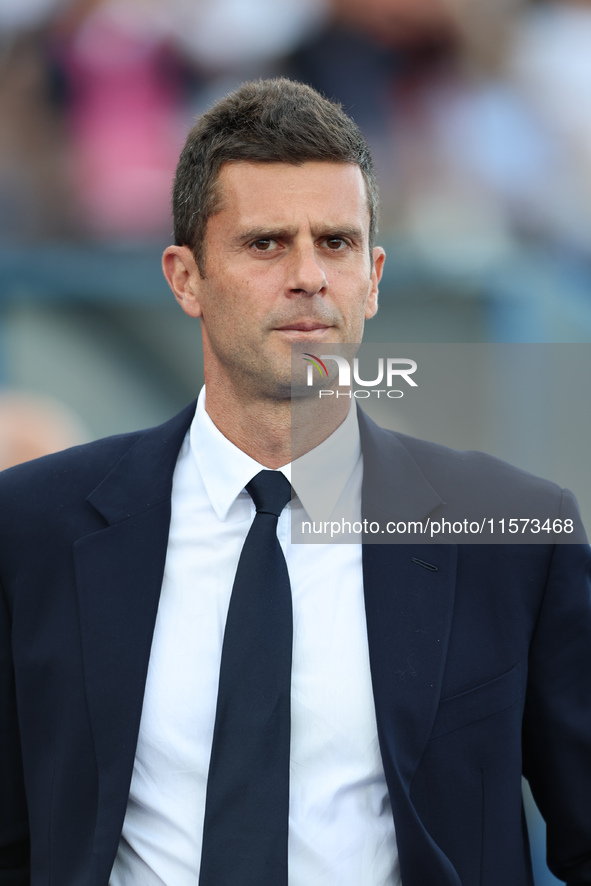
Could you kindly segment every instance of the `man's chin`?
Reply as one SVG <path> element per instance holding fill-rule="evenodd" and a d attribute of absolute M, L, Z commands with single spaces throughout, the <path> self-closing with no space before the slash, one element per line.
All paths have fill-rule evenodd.
<path fill-rule="evenodd" d="M 300 400 L 304 398 L 318 398 L 318 391 L 316 387 L 310 387 L 304 382 L 298 382 L 290 384 L 290 396 L 294 399 Z"/>
<path fill-rule="evenodd" d="M 292 395 L 292 386 L 290 377 L 287 375 L 283 378 L 274 377 L 263 379 L 259 378 L 250 388 L 252 393 L 257 397 L 261 397 L 268 400 L 281 401 L 289 400 Z"/>

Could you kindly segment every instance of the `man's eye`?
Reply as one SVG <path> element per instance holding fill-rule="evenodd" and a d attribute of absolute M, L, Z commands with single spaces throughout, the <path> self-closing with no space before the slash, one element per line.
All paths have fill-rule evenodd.
<path fill-rule="evenodd" d="M 340 251 L 346 248 L 347 244 L 343 238 L 335 237 L 326 238 L 325 242 L 328 248 L 333 251 Z"/>
<path fill-rule="evenodd" d="M 264 252 L 273 251 L 277 248 L 277 241 L 269 238 L 270 239 L 260 239 L 255 241 L 252 245 L 256 251 L 260 251 Z"/>

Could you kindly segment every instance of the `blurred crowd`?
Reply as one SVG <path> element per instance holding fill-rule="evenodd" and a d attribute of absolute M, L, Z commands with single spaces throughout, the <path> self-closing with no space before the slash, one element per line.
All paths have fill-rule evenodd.
<path fill-rule="evenodd" d="M 591 3 L 581 0 L 257 0 L 0 0 L 0 243 L 60 238 L 135 243 L 168 238 L 170 182 L 180 147 L 193 117 L 244 78 L 282 74 L 304 80 L 340 102 L 362 127 L 373 148 L 383 192 L 382 235 L 410 240 L 432 263 L 488 263 L 521 244 L 535 242 L 587 258 L 591 250 Z"/>
<path fill-rule="evenodd" d="M 55 398 L 17 391 L 0 390 L 0 470 L 36 458 L 88 441 L 89 433 L 75 414 L 65 405 Z"/>

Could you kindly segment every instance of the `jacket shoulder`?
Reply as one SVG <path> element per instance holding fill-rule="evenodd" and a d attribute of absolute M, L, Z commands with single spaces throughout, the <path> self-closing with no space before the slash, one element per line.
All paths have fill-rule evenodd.
<path fill-rule="evenodd" d="M 533 474 L 497 457 L 478 450 L 457 450 L 447 446 L 392 432 L 397 439 L 407 450 L 420 466 L 430 475 L 447 485 L 451 483 L 474 484 L 480 489 L 486 489 L 506 491 L 508 487 L 515 487 L 522 491 L 536 489 L 551 496 L 561 495 L 561 488 L 558 484 Z"/>
<path fill-rule="evenodd" d="M 66 477 L 70 480 L 89 478 L 95 473 L 99 475 L 114 465 L 143 433 L 139 431 L 111 436 L 82 444 L 13 466 L 0 472 L 0 494 L 10 494 L 13 490 L 22 494 L 25 490 L 38 485 L 46 488 L 48 483 L 60 482 Z"/>
<path fill-rule="evenodd" d="M 574 496 L 552 481 L 536 476 L 501 459 L 482 452 L 470 450 L 463 451 L 382 428 L 363 415 L 360 419 L 364 466 L 380 496 L 388 495 L 390 501 L 402 501 L 400 511 L 414 513 L 413 502 L 419 494 L 427 506 L 438 509 L 434 513 L 459 519 L 517 518 L 554 519 L 566 511 L 580 519 Z"/>

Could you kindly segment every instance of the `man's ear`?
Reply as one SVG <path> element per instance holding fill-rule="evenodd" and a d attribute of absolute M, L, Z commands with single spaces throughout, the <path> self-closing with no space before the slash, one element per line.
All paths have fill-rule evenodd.
<path fill-rule="evenodd" d="M 200 301 L 201 277 L 193 254 L 189 247 L 172 245 L 165 249 L 162 260 L 162 267 L 164 275 L 177 301 L 185 313 L 192 317 L 200 317 L 202 313 Z"/>
<path fill-rule="evenodd" d="M 373 265 L 370 278 L 371 282 L 370 289 L 365 311 L 365 320 L 371 319 L 376 314 L 378 307 L 378 293 L 379 285 L 382 275 L 385 258 L 385 250 L 381 247 L 373 247 Z"/>

